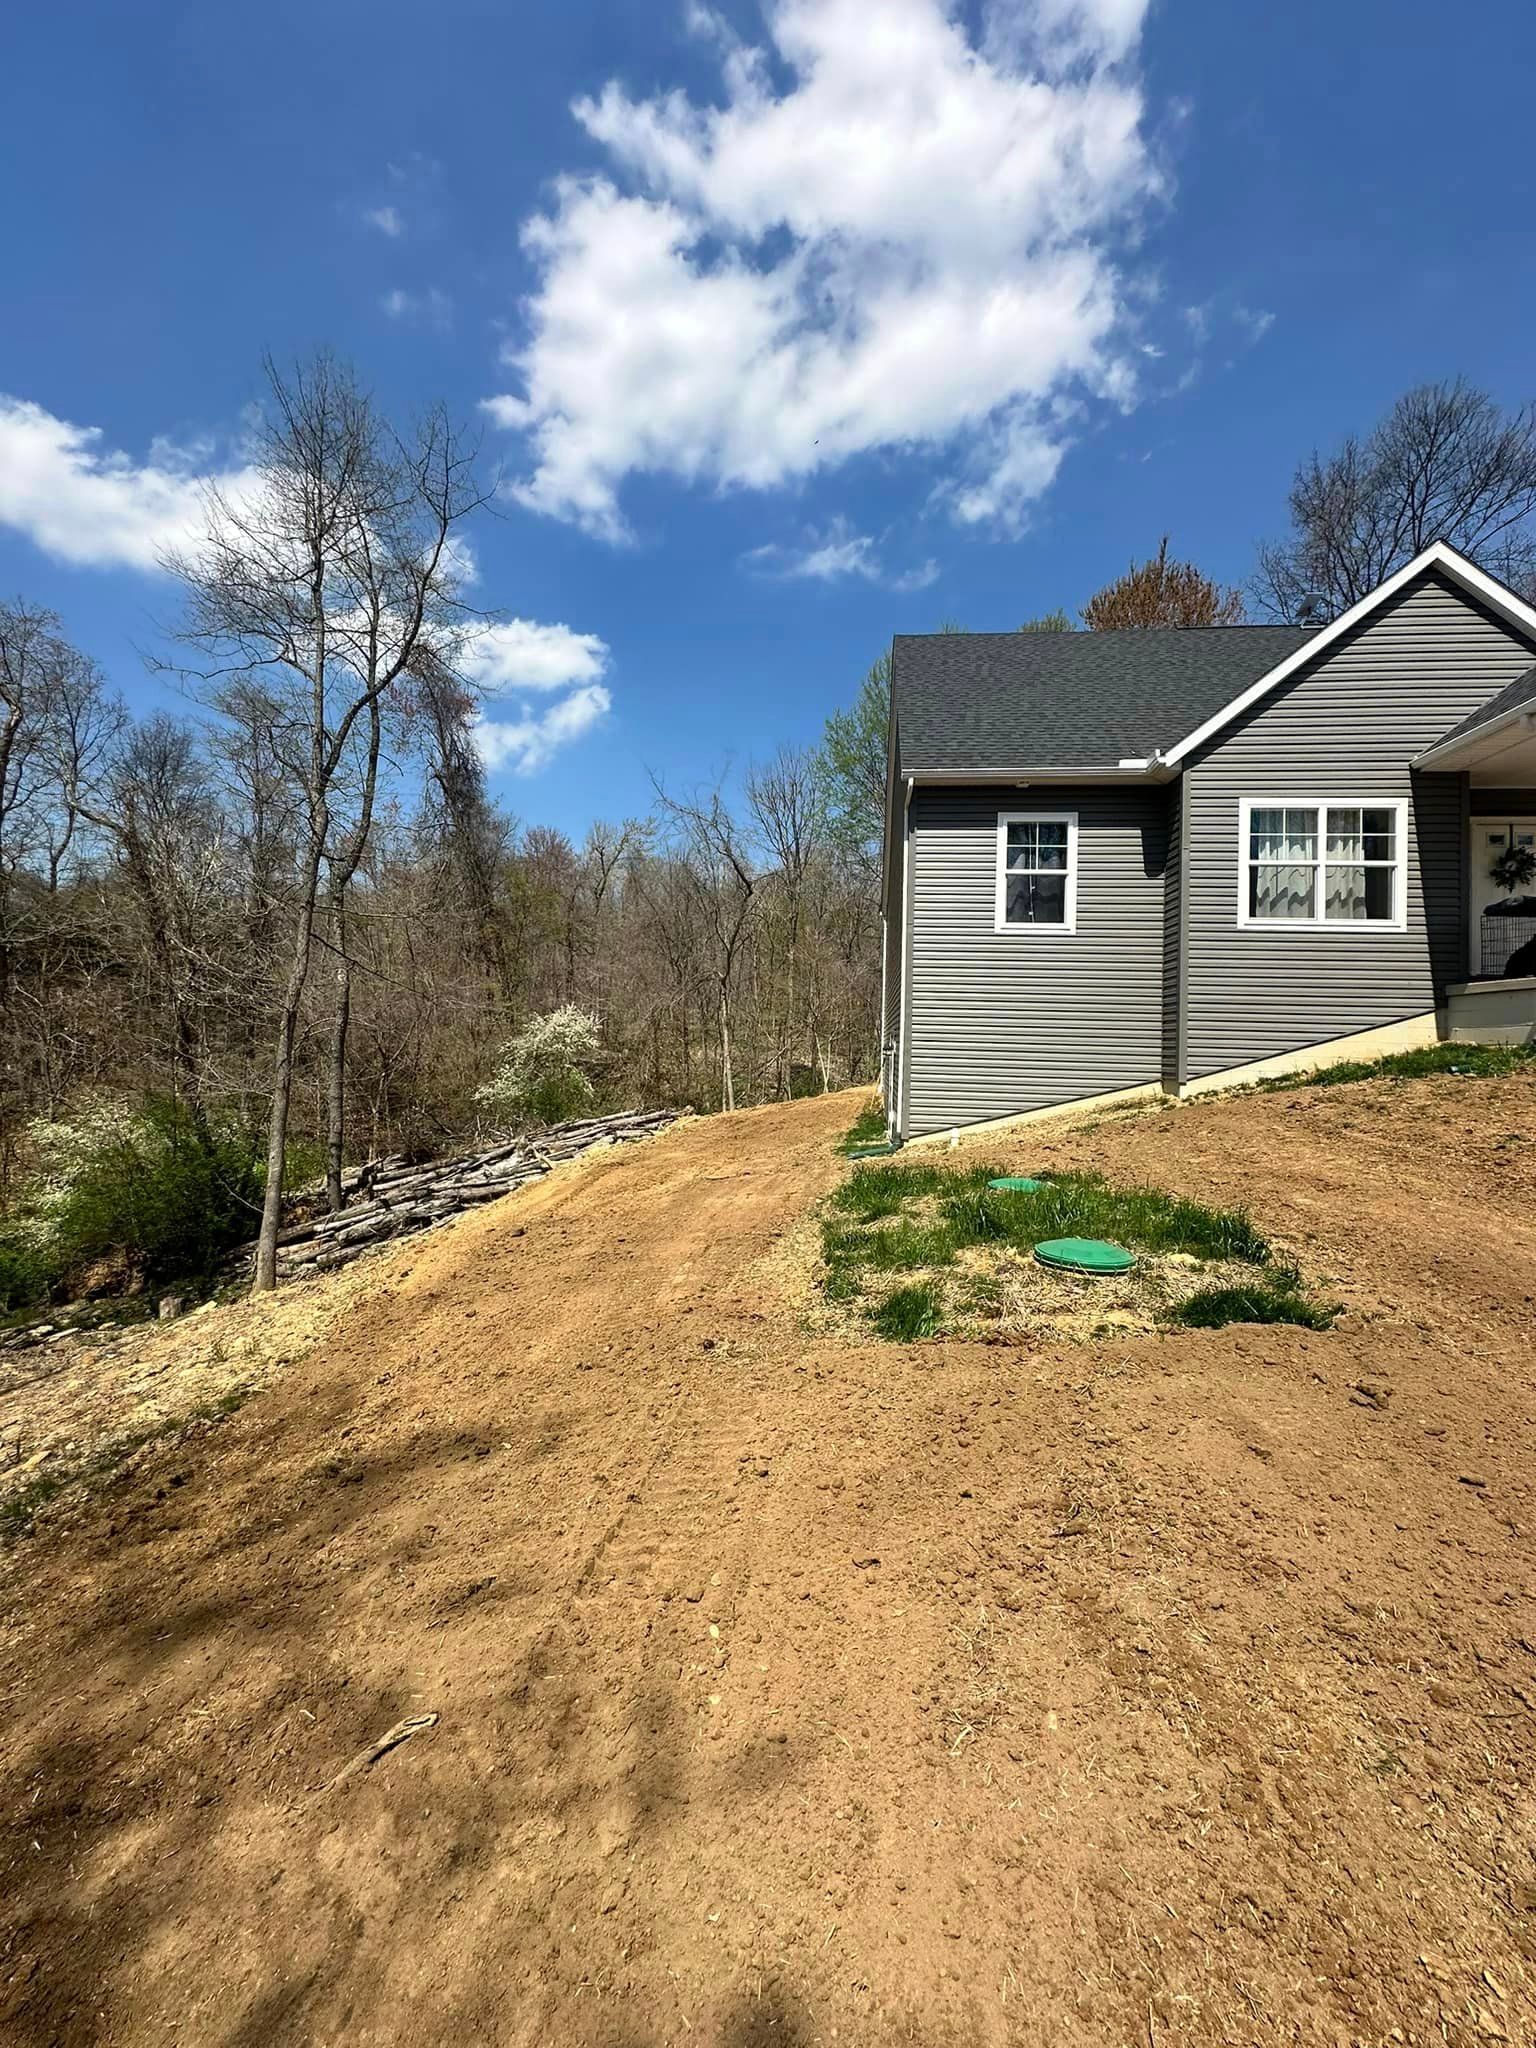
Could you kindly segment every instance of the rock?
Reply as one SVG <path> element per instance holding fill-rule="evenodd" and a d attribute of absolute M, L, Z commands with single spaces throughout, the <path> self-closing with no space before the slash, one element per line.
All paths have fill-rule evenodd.
<path fill-rule="evenodd" d="M 182 1297 L 174 1294 L 168 1294 L 160 1298 L 158 1305 L 158 1319 L 163 1322 L 176 1319 L 182 1312 L 185 1303 Z"/>
<path fill-rule="evenodd" d="M 1476 1489 L 1485 1489 L 1488 1483 L 1485 1476 L 1473 1473 L 1460 1473 L 1458 1477 L 1458 1483 Z"/>

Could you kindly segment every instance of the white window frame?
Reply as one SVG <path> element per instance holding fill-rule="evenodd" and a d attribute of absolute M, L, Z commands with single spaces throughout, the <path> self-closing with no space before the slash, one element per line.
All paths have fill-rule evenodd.
<path fill-rule="evenodd" d="M 1245 797 L 1239 802 L 1237 876 L 1237 925 L 1242 929 L 1267 933 L 1351 933 L 1355 935 L 1401 933 L 1407 930 L 1408 800 L 1351 794 L 1326 797 L 1288 795 Z M 1394 812 L 1393 915 L 1392 919 L 1328 918 L 1320 912 L 1326 901 L 1327 839 L 1327 810 L 1352 808 L 1387 810 Z M 1317 916 L 1310 918 L 1266 918 L 1249 914 L 1251 815 L 1257 809 L 1309 809 L 1318 811 Z M 1360 862 L 1336 862 L 1335 865 L 1360 866 Z"/>
<path fill-rule="evenodd" d="M 1058 937 L 1075 934 L 1076 928 L 1078 849 L 1078 812 L 1029 810 L 999 812 L 997 819 L 994 929 L 998 934 Z M 1013 824 L 1065 824 L 1067 831 L 1067 861 L 1065 870 L 1064 917 L 1061 922 L 1010 922 L 1006 918 L 1008 876 L 1007 861 L 1008 827 Z"/>

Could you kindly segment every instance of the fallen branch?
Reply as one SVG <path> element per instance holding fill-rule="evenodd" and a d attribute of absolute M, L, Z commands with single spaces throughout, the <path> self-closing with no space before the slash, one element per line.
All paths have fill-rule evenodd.
<path fill-rule="evenodd" d="M 395 1724 L 380 1738 L 353 1757 L 322 1789 L 333 1790 L 359 1776 L 391 1751 L 415 1735 L 437 1725 L 440 1718 L 436 1711 L 406 1718 Z"/>

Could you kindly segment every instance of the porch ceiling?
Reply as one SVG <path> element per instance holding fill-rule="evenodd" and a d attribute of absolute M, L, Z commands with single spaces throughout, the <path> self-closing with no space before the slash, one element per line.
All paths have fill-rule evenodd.
<path fill-rule="evenodd" d="M 1464 739 L 1436 746 L 1421 764 L 1438 772 L 1467 772 L 1474 787 L 1536 787 L 1536 716 L 1526 714 L 1513 721 L 1468 734 Z"/>

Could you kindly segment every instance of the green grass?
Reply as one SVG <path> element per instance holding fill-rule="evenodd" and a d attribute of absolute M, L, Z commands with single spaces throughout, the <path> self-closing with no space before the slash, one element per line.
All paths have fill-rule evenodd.
<path fill-rule="evenodd" d="M 935 1336 L 941 1332 L 943 1304 L 939 1290 L 931 1282 L 903 1286 L 894 1291 L 870 1313 L 870 1320 L 881 1335 L 891 1341 L 907 1342 Z"/>
<path fill-rule="evenodd" d="M 1184 1327 L 1213 1329 L 1235 1323 L 1292 1324 L 1318 1330 L 1330 1328 L 1339 1313 L 1339 1307 L 1315 1302 L 1288 1281 L 1277 1281 L 1258 1278 L 1252 1285 L 1207 1287 L 1196 1291 L 1171 1308 L 1168 1319 Z"/>
<path fill-rule="evenodd" d="M 1443 1075 L 1461 1078 L 1492 1078 L 1529 1070 L 1536 1062 L 1536 1045 L 1466 1045 L 1445 1043 L 1425 1047 L 1371 1061 L 1344 1061 L 1306 1073 L 1277 1077 L 1259 1084 L 1263 1092 L 1283 1092 L 1314 1086 L 1328 1086 L 1373 1079 L 1401 1080 Z"/>
<path fill-rule="evenodd" d="M 859 1148 L 886 1143 L 888 1134 L 885 1111 L 877 1099 L 872 1099 L 837 1145 L 838 1152 L 845 1155 Z"/>
<path fill-rule="evenodd" d="M 861 1166 L 831 1195 L 831 1208 L 865 1224 L 900 1215 L 907 1205 L 928 1196 L 941 1196 L 941 1227 L 953 1251 L 962 1246 L 1004 1242 L 1025 1248 L 1050 1237 L 1077 1236 L 1105 1238 L 1144 1251 L 1180 1251 L 1201 1257 L 1266 1262 L 1270 1247 L 1243 1210 L 1209 1208 L 1150 1187 L 1116 1188 L 1091 1173 L 1051 1176 L 1038 1192 L 994 1190 L 987 1185 L 1000 1171 L 994 1164 L 954 1170 L 937 1165 L 907 1165 L 894 1162 Z M 851 1255 L 870 1235 L 853 1231 L 840 1237 L 841 1256 Z"/>
<path fill-rule="evenodd" d="M 1150 1187 L 1117 1187 L 1090 1173 L 1049 1175 L 1036 1191 L 998 1190 L 988 1184 L 1001 1173 L 995 1164 L 954 1167 L 932 1161 L 895 1160 L 859 1165 L 828 1199 L 822 1223 L 823 1287 L 828 1301 L 851 1303 L 863 1298 L 866 1280 L 878 1274 L 943 1272 L 964 1248 L 979 1247 L 1023 1253 L 1045 1239 L 1072 1236 L 1106 1239 L 1143 1253 L 1182 1253 L 1201 1260 L 1244 1263 L 1258 1269 L 1251 1284 L 1205 1287 L 1166 1312 L 1169 1320 L 1190 1327 L 1218 1327 L 1227 1322 L 1288 1322 L 1326 1329 L 1339 1311 L 1310 1300 L 1295 1267 L 1276 1263 L 1269 1244 L 1244 1210 L 1211 1207 Z M 941 1278 L 903 1285 L 864 1313 L 881 1334 L 905 1341 L 943 1329 L 946 1296 Z M 961 1314 L 997 1314 L 1001 1290 L 988 1276 L 968 1274 L 955 1299 Z"/>

